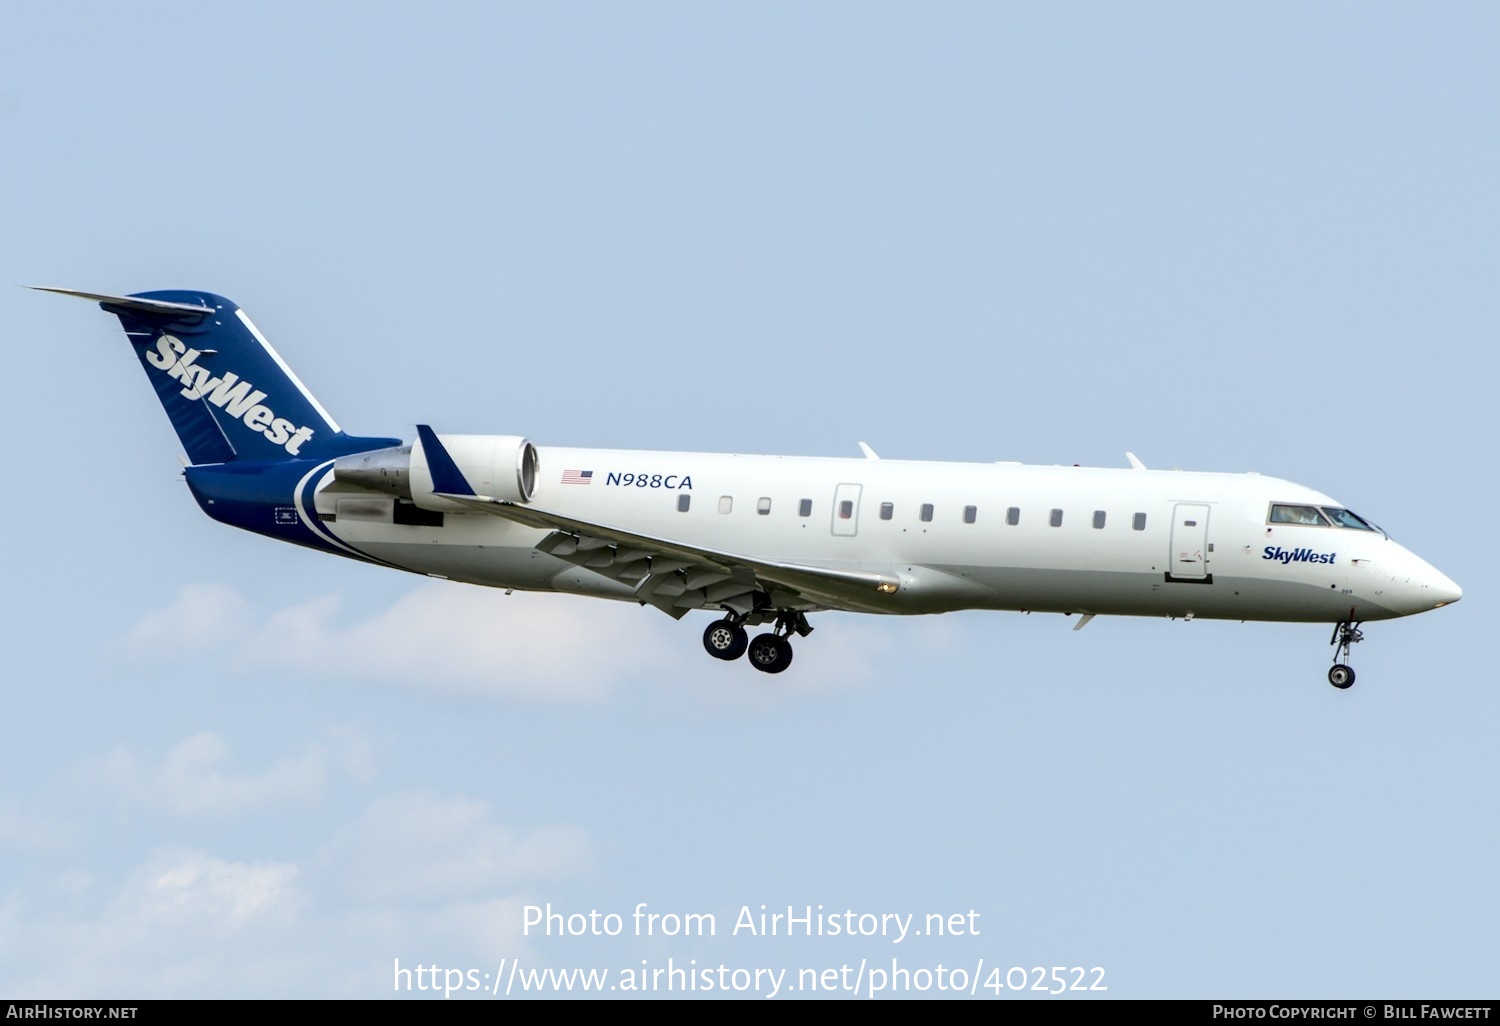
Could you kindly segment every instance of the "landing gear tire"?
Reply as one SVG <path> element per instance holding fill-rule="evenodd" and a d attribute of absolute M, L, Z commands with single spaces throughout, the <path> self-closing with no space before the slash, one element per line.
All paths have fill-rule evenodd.
<path fill-rule="evenodd" d="M 1335 664 L 1328 673 L 1328 681 L 1335 687 L 1341 689 L 1349 689 L 1355 681 L 1355 671 L 1350 667 L 1343 664 Z"/>
<path fill-rule="evenodd" d="M 705 631 L 703 637 L 703 643 L 706 651 L 716 658 L 728 661 L 736 660 L 744 654 L 749 644 L 748 634 L 744 628 L 727 619 L 712 622 Z"/>
<path fill-rule="evenodd" d="M 792 647 L 787 639 L 773 634 L 761 634 L 749 643 L 749 661 L 755 669 L 768 673 L 780 673 L 790 665 L 793 657 Z"/>

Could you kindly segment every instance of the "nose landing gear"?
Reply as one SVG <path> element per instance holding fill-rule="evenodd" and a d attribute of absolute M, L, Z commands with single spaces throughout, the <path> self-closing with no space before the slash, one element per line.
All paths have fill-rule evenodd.
<path fill-rule="evenodd" d="M 1333 665 L 1328 674 L 1329 683 L 1340 689 L 1347 689 L 1352 686 L 1355 680 L 1355 672 L 1347 663 L 1350 657 L 1350 645 L 1363 640 L 1363 633 L 1359 628 L 1360 622 L 1350 620 L 1337 623 L 1329 644 L 1336 646 Z"/>

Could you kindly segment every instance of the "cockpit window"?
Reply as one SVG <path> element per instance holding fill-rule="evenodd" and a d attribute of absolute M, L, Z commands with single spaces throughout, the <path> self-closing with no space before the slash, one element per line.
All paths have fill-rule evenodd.
<path fill-rule="evenodd" d="M 1317 526 L 1329 526 L 1328 522 L 1320 513 L 1316 507 L 1303 505 L 1273 504 L 1270 511 L 1269 523 Z"/>
<path fill-rule="evenodd" d="M 1370 531 L 1374 530 L 1373 526 L 1357 515 L 1348 510 L 1334 507 L 1322 507 L 1322 512 L 1330 518 L 1334 524 L 1344 527 Z"/>

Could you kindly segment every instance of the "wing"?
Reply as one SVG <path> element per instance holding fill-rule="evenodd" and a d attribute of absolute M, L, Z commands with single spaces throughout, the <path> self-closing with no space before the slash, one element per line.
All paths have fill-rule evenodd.
<path fill-rule="evenodd" d="M 890 613 L 889 597 L 899 590 L 900 582 L 895 576 L 766 560 L 647 535 L 493 497 L 438 492 L 443 498 L 534 528 L 551 531 L 536 546 L 539 550 L 620 581 L 637 584 L 637 597 L 678 617 L 689 609 L 725 606 L 743 614 L 753 611 L 756 592 L 768 593 L 772 609 L 836 609 Z"/>
<path fill-rule="evenodd" d="M 691 609 L 725 607 L 746 615 L 757 609 L 835 609 L 868 612 L 892 612 L 890 598 L 900 589 L 900 580 L 892 575 L 767 560 L 583 520 L 527 504 L 474 493 L 429 426 L 417 426 L 433 474 L 434 494 L 474 509 L 550 533 L 536 545 L 538 550 L 635 587 L 639 599 L 679 618 Z M 757 593 L 770 599 L 756 603 Z"/>

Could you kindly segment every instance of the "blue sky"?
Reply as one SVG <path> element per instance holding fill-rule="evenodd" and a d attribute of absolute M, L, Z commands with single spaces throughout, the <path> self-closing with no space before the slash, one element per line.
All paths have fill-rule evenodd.
<path fill-rule="evenodd" d="M 18 7 L 0 38 L 0 268 L 6 434 L 11 439 L 5 709 L 0 726 L 0 992 L 18 997 L 389 996 L 401 965 L 631 968 L 673 960 L 738 967 L 1102 965 L 1109 997 L 1486 997 L 1494 995 L 1497 695 L 1482 640 L 1497 561 L 1478 533 L 1492 500 L 1497 255 L 1496 14 L 1489 5 L 730 5 L 274 4 L 237 7 L 148 2 Z M 1272 473 L 1325 491 L 1382 526 L 1466 588 L 1458 607 L 1369 628 L 1349 693 L 1328 687 L 1326 627 L 1099 618 L 1078 634 L 1063 617 L 970 613 L 894 622 L 824 614 L 788 673 L 772 679 L 703 656 L 700 626 L 629 606 L 438 584 L 274 544 L 209 522 L 180 483 L 176 442 L 111 318 L 82 304 L 14 288 L 28 283 L 118 292 L 200 287 L 238 301 L 348 431 L 412 436 L 415 423 L 571 445 L 854 456 L 862 439 L 886 457 L 1122 465 L 1127 448 L 1152 466 Z M 741 906 L 883 913 L 979 913 L 977 936 L 908 939 L 726 937 Z M 718 916 L 716 938 L 523 936 L 524 906 L 627 914 L 637 906 Z"/>

